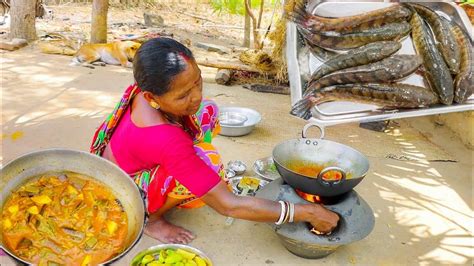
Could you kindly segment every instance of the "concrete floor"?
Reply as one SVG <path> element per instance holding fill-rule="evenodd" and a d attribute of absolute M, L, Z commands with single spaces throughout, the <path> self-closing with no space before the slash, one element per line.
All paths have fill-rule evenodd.
<path fill-rule="evenodd" d="M 370 172 L 356 189 L 374 210 L 376 218 L 375 229 L 366 239 L 341 248 L 326 258 L 318 260 L 306 260 L 288 253 L 266 224 L 237 220 L 229 228 L 224 225 L 225 218 L 207 207 L 196 210 L 176 210 L 169 214 L 170 220 L 195 232 L 198 238 L 190 244 L 208 254 L 216 265 L 313 265 L 318 264 L 341 265 L 417 265 L 440 264 L 471 264 L 474 256 L 473 243 L 473 151 L 466 148 L 448 129 L 434 125 L 425 118 L 400 120 L 386 132 L 375 132 L 363 129 L 356 124 L 336 126 L 327 129 L 325 138 L 352 146 L 368 156 L 371 164 Z M 92 135 L 96 127 L 112 109 L 122 92 L 132 81 L 131 70 L 110 66 L 93 70 L 80 67 L 68 67 L 69 57 L 39 54 L 29 47 L 20 51 L 1 54 L 2 80 L 2 149 L 1 160 L 3 164 L 27 152 L 52 147 L 63 147 L 82 150 L 88 150 Z M 298 137 L 305 122 L 288 115 L 290 96 L 255 93 L 237 86 L 227 87 L 205 82 L 205 94 L 223 106 L 243 106 L 257 109 L 263 116 L 262 121 L 250 135 L 236 138 L 218 137 L 215 142 L 225 161 L 239 159 L 251 166 L 256 159 L 269 156 L 274 146 L 281 141 Z M 159 242 L 144 236 L 137 246 L 116 265 L 126 265 L 135 253 Z M 13 263 L 7 256 L 1 256 L 0 265 L 9 265 Z M 207 79 L 212 79 L 214 69 L 205 69 L 204 74 Z"/>

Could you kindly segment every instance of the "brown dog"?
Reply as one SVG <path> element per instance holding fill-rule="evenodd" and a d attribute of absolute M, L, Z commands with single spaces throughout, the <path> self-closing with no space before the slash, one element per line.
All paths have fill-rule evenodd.
<path fill-rule="evenodd" d="M 97 61 L 101 61 L 107 64 L 116 65 L 121 65 L 125 67 L 131 67 L 133 66 L 131 62 L 141 44 L 136 42 L 130 41 L 125 41 L 121 42 L 116 42 L 105 44 L 86 44 L 80 47 L 80 48 L 73 59 L 71 65 L 79 65 L 90 64 Z"/>

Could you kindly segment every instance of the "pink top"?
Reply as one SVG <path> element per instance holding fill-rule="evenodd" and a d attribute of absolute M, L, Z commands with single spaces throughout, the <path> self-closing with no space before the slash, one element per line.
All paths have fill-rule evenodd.
<path fill-rule="evenodd" d="M 139 127 L 135 125 L 131 119 L 131 111 L 129 106 L 114 132 L 110 141 L 112 153 L 119 167 L 125 171 L 130 175 L 144 169 L 150 169 L 160 165 L 170 175 L 176 179 L 197 197 L 201 197 L 219 183 L 221 179 L 205 162 L 196 155 L 191 137 L 181 128 L 175 125 L 167 124 L 145 127 Z"/>

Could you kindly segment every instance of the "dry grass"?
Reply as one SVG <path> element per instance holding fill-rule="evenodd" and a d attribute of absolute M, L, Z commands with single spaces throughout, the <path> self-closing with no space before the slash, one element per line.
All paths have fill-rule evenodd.
<path fill-rule="evenodd" d="M 288 83 L 288 77 L 286 59 L 284 51 L 285 47 L 286 39 L 286 19 L 283 17 L 276 22 L 275 26 L 275 30 L 270 33 L 269 38 L 271 41 L 273 46 L 271 54 L 271 58 L 273 58 L 273 65 L 277 72 L 276 79 L 278 81 L 281 83 Z"/>

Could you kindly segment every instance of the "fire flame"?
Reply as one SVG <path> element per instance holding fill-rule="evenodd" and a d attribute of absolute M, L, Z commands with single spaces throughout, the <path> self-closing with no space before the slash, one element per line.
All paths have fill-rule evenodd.
<path fill-rule="evenodd" d="M 302 192 L 302 191 L 295 189 L 296 193 L 302 198 L 307 201 L 315 203 L 321 203 L 321 199 L 318 195 L 314 195 Z"/>

